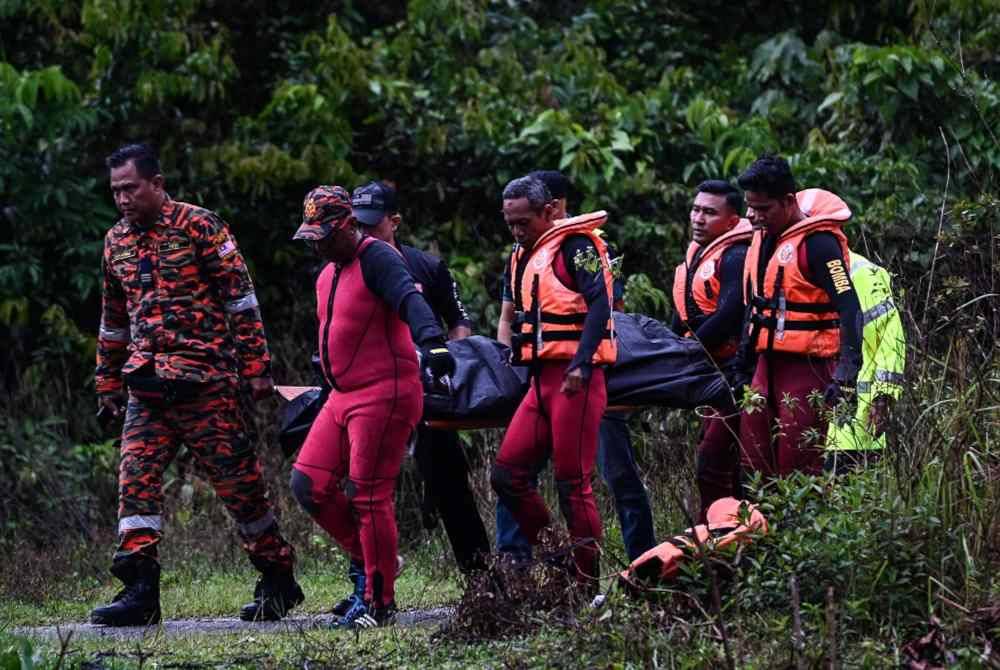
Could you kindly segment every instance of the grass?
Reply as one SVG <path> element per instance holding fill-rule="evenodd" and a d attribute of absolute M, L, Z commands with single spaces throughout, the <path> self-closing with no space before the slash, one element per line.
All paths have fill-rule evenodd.
<path fill-rule="evenodd" d="M 974 614 L 983 605 L 1000 601 L 987 565 L 975 565 L 960 549 L 975 538 L 970 529 L 957 525 L 951 533 L 927 507 L 942 500 L 941 476 L 932 462 L 904 502 L 892 459 L 865 474 L 836 482 L 826 478 L 794 477 L 757 493 L 776 532 L 758 539 L 751 551 L 718 558 L 735 576 L 723 590 L 722 619 L 732 664 L 741 668 L 828 667 L 834 651 L 837 667 L 897 667 L 908 659 L 906 645 L 939 630 L 922 658 L 939 658 L 943 666 L 973 668 L 1000 661 L 983 650 L 1000 632 L 1000 614 L 993 620 Z M 0 668 L 25 668 L 18 655 L 27 643 L 36 667 L 125 668 L 227 668 L 630 667 L 706 668 L 728 666 L 722 631 L 705 591 L 706 575 L 693 563 L 673 587 L 649 600 L 633 600 L 607 582 L 609 600 L 602 609 L 577 608 L 571 613 L 533 609 L 529 596 L 521 613 L 529 623 L 527 634 L 469 641 L 433 625 L 352 633 L 324 630 L 272 633 L 247 632 L 177 637 L 151 635 L 139 641 L 79 639 L 25 642 L 8 633 L 11 626 L 83 621 L 91 607 L 110 598 L 116 587 L 111 578 L 69 574 L 51 583 L 42 599 L 3 599 L 0 610 Z M 164 552 L 163 610 L 167 618 L 232 616 L 249 595 L 254 575 L 250 569 L 218 570 L 218 564 L 197 554 L 185 562 L 168 551 Z M 405 609 L 456 603 L 463 589 L 440 530 L 408 541 L 403 550 L 409 564 L 398 582 L 398 600 Z M 308 595 L 301 612 L 321 613 L 347 592 L 346 562 L 316 535 L 302 544 L 300 579 Z M 792 637 L 794 609 L 787 589 L 790 574 L 800 579 L 801 650 L 793 653 Z M 669 499 L 661 489 L 655 497 L 661 536 L 667 534 Z M 976 486 L 979 497 L 964 495 L 965 503 L 997 495 Z M 608 537 L 610 553 L 621 550 L 616 529 Z M 490 616 L 489 605 L 471 611 L 470 616 Z M 604 571 L 610 576 L 618 569 L 608 560 Z M 962 495 L 948 492 L 949 506 Z"/>
<path fill-rule="evenodd" d="M 885 460 L 862 475 L 841 479 L 793 477 L 755 492 L 774 531 L 745 552 L 721 557 L 715 567 L 734 576 L 724 586 L 718 614 L 706 590 L 708 575 L 694 562 L 670 589 L 650 600 L 631 600 L 613 588 L 605 608 L 549 611 L 526 599 L 520 610 L 528 632 L 491 639 L 464 639 L 434 626 L 349 633 L 327 631 L 150 637 L 136 642 L 76 638 L 67 642 L 18 639 L 10 627 L 85 621 L 90 608 L 111 598 L 117 586 L 106 570 L 114 540 L 111 501 L 87 513 L 104 515 L 83 534 L 62 533 L 59 542 L 37 545 L 22 539 L 9 545 L 0 571 L 0 669 L 32 667 L 129 668 L 343 668 L 434 667 L 557 668 L 601 667 L 738 668 L 886 667 L 1000 667 L 1000 511 L 1000 419 L 995 359 L 979 358 L 974 366 L 961 340 L 944 356 L 918 355 Z M 249 598 L 255 576 L 233 539 L 233 527 L 208 487 L 172 469 L 163 557 L 163 611 L 167 618 L 232 616 Z M 649 410 L 634 419 L 633 441 L 653 505 L 658 538 L 682 531 L 695 504 L 693 454 L 697 428 L 688 413 Z M 464 591 L 442 531 L 421 532 L 413 473 L 407 470 L 398 493 L 398 515 L 408 567 L 398 583 L 398 603 L 405 609 L 459 603 Z M 287 492 L 287 464 L 263 450 L 272 493 L 285 533 L 298 548 L 306 614 L 323 612 L 348 591 L 345 559 L 297 508 Z M 472 480 L 484 519 L 492 519 L 493 502 L 487 470 L 499 436 L 496 431 L 465 434 L 473 464 Z M 603 485 L 594 484 L 606 529 L 603 569 L 609 580 L 624 564 L 620 530 Z M 542 486 L 554 512 L 557 508 L 548 476 Z M 468 616 L 490 616 L 489 601 L 474 593 L 485 604 Z M 103 476 L 107 466 L 103 450 L 94 471 Z M 799 599 L 791 597 L 790 577 L 797 579 Z"/>

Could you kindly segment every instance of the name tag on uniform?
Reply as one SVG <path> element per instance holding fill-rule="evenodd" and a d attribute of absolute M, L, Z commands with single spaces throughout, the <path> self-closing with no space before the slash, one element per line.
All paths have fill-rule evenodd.
<path fill-rule="evenodd" d="M 159 253 L 166 253 L 187 248 L 189 245 L 187 241 L 183 240 L 173 240 L 162 242 L 159 247 Z"/>
<path fill-rule="evenodd" d="M 113 255 L 111 258 L 112 263 L 117 263 L 117 262 L 131 258 L 137 255 L 137 251 L 135 249 L 123 251 Z"/>

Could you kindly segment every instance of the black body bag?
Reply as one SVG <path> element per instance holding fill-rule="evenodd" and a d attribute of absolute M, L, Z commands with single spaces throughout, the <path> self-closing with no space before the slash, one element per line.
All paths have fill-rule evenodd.
<path fill-rule="evenodd" d="M 613 405 L 654 405 L 684 409 L 691 409 L 703 405 L 722 407 L 731 404 L 728 382 L 696 339 L 679 336 L 659 321 L 644 315 L 615 312 L 613 316 L 617 336 L 618 353 L 616 362 L 607 372 L 608 404 Z"/>
<path fill-rule="evenodd" d="M 527 368 L 514 368 L 508 362 L 510 349 L 497 341 L 483 336 L 473 336 L 459 340 L 449 341 L 446 345 L 456 361 L 456 372 L 451 376 L 449 388 L 436 386 L 424 392 L 424 419 L 487 419 L 511 417 L 527 390 Z"/>
<path fill-rule="evenodd" d="M 287 403 L 281 411 L 279 423 L 278 439 L 283 455 L 289 459 L 302 445 L 312 425 L 320 410 L 325 403 L 329 394 L 325 388 L 311 388 Z"/>

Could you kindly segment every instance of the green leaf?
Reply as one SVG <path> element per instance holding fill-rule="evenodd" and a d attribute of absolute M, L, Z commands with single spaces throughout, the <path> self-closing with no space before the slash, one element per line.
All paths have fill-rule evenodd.
<path fill-rule="evenodd" d="M 826 96 L 817 109 L 818 112 L 821 112 L 830 106 L 835 104 L 843 98 L 844 94 L 842 91 L 836 91 Z"/>
<path fill-rule="evenodd" d="M 633 148 L 629 135 L 625 132 L 619 129 L 614 131 L 611 147 L 613 151 L 631 152 Z"/>
<path fill-rule="evenodd" d="M 918 82 L 912 79 L 905 79 L 897 83 L 899 89 L 909 98 L 914 101 L 918 100 L 919 86 Z"/>
<path fill-rule="evenodd" d="M 548 109 L 537 116 L 532 124 L 522 130 L 518 139 L 524 139 L 531 136 L 549 131 L 551 128 L 551 122 L 555 114 L 555 110 Z"/>

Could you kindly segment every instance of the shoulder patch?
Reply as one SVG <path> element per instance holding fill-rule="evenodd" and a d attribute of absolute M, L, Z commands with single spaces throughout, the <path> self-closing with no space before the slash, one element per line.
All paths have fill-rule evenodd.
<path fill-rule="evenodd" d="M 702 266 L 699 272 L 702 279 L 710 279 L 714 275 L 716 267 L 714 260 L 707 260 Z"/>
<path fill-rule="evenodd" d="M 237 248 L 232 239 L 227 236 L 218 249 L 218 254 L 220 258 L 224 258 L 236 252 Z"/>

